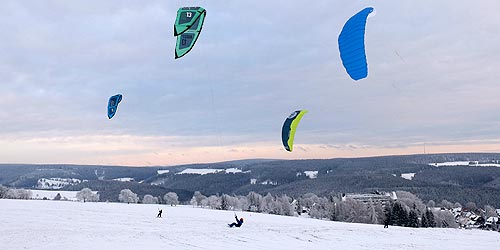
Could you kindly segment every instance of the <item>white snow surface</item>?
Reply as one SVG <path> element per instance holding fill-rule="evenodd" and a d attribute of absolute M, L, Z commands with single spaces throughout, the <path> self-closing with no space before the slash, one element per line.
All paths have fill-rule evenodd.
<path fill-rule="evenodd" d="M 246 220 L 241 228 L 228 228 L 227 223 L 234 221 L 234 212 L 179 206 L 175 207 L 152 204 L 90 203 L 51 201 L 20 200 L 0 200 L 1 225 L 0 230 L 0 249 L 75 250 L 105 250 L 145 249 L 149 250 L 162 249 L 242 249 L 262 250 L 319 249 L 382 250 L 427 250 L 432 249 L 449 250 L 482 249 L 497 249 L 500 244 L 499 232 L 456 229 L 419 229 L 396 227 L 383 228 L 383 225 L 371 225 L 325 221 L 313 219 L 242 212 L 236 213 Z M 163 209 L 163 218 L 157 220 L 156 215 L 159 208 Z"/>
<path fill-rule="evenodd" d="M 157 174 L 159 175 L 163 174 L 168 173 L 171 171 L 169 170 L 157 170 Z"/>
<path fill-rule="evenodd" d="M 67 185 L 78 184 L 82 182 L 82 180 L 73 178 L 42 178 L 37 181 L 37 183 L 36 188 L 43 189 L 52 189 L 54 190 L 61 189 Z"/>
<path fill-rule="evenodd" d="M 112 179 L 116 181 L 127 182 L 131 182 L 135 180 L 134 178 L 130 177 L 121 177 L 123 178 L 118 178 Z"/>
<path fill-rule="evenodd" d="M 416 173 L 403 173 L 402 172 L 401 177 L 408 180 L 412 180 L 414 177 Z"/>
<path fill-rule="evenodd" d="M 466 166 L 485 167 L 500 167 L 500 164 L 496 163 L 480 163 L 476 161 L 456 161 L 454 162 L 433 163 L 430 163 L 429 165 L 437 167 L 446 166 Z"/>
<path fill-rule="evenodd" d="M 314 179 L 317 178 L 318 172 L 320 171 L 304 171 L 304 174 L 310 178 L 310 179 Z"/>
<path fill-rule="evenodd" d="M 219 173 L 219 172 L 232 173 L 240 173 L 243 171 L 241 170 L 236 168 L 220 169 L 192 169 L 188 168 L 176 174 L 197 174 L 201 175 Z"/>

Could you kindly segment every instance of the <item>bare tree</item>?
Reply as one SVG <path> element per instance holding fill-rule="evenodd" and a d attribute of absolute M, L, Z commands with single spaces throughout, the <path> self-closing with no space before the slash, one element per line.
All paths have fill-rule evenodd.
<path fill-rule="evenodd" d="M 91 189 L 87 188 L 83 188 L 83 189 L 77 192 L 76 196 L 77 200 L 85 202 L 98 202 L 99 200 L 99 194 L 93 192 Z"/>
<path fill-rule="evenodd" d="M 441 204 L 440 202 L 441 206 L 442 207 L 448 209 L 454 208 L 453 207 L 453 203 L 450 202 L 446 200 L 442 200 Z"/>
<path fill-rule="evenodd" d="M 171 206 L 178 205 L 179 203 L 178 199 L 178 195 L 174 192 L 169 192 L 164 195 L 164 200 L 166 204 L 170 204 Z"/>
<path fill-rule="evenodd" d="M 153 195 L 147 194 L 143 196 L 142 203 L 145 204 L 157 204 L 158 202 L 158 198 L 156 197 L 151 196 Z"/>
<path fill-rule="evenodd" d="M 139 199 L 138 195 L 134 193 L 129 189 L 123 189 L 122 191 L 121 189 L 119 196 L 119 201 L 121 202 L 132 203 L 136 203 L 140 200 Z"/>
<path fill-rule="evenodd" d="M 491 207 L 493 206 L 486 205 L 485 208 L 485 212 L 486 218 L 492 217 L 496 217 L 497 215 L 495 208 Z"/>
<path fill-rule="evenodd" d="M 465 208 L 470 211 L 475 211 L 477 208 L 476 204 L 473 202 L 468 202 L 467 204 L 466 202 Z"/>
<path fill-rule="evenodd" d="M 433 200 L 429 200 L 427 204 L 427 207 L 434 208 L 432 207 L 436 207 L 436 205 L 434 201 Z"/>

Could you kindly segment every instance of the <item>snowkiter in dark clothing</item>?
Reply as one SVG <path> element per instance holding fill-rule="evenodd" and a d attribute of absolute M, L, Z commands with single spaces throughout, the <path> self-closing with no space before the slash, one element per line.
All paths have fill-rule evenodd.
<path fill-rule="evenodd" d="M 235 215 L 236 222 L 234 222 L 230 224 L 227 225 L 232 228 L 233 226 L 237 227 L 241 227 L 241 226 L 243 223 L 243 218 L 237 219 L 239 218 Z"/>
<path fill-rule="evenodd" d="M 159 210 L 157 217 L 157 218 L 161 218 L 162 216 L 162 210 Z"/>

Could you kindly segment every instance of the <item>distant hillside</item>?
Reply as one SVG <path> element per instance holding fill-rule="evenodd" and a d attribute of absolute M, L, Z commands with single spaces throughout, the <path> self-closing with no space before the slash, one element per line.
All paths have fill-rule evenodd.
<path fill-rule="evenodd" d="M 331 193 L 341 193 L 404 190 L 414 193 L 424 200 L 440 201 L 444 199 L 464 204 L 471 201 L 481 206 L 487 204 L 500 208 L 500 166 L 500 153 L 469 153 L 467 154 L 446 154 L 391 156 L 358 158 L 343 158 L 320 160 L 249 160 L 204 164 L 195 164 L 166 167 L 143 168 L 116 166 L 41 165 L 0 165 L 0 184 L 16 187 L 36 188 L 41 178 L 50 179 L 43 182 L 46 187 L 51 178 L 65 178 L 80 179 L 82 183 L 63 185 L 62 190 L 76 190 L 87 187 L 100 191 L 102 199 L 115 200 L 120 189 L 129 188 L 141 195 L 147 194 L 160 195 L 168 191 L 178 191 L 181 200 L 188 201 L 194 191 L 200 191 L 206 195 L 227 193 L 245 195 L 251 191 L 277 194 L 284 193 L 295 196 L 310 192 L 320 195 Z M 430 163 L 456 162 L 437 167 Z M 134 178 L 132 182 L 120 181 Z M 60 185 L 57 179 L 52 181 Z"/>

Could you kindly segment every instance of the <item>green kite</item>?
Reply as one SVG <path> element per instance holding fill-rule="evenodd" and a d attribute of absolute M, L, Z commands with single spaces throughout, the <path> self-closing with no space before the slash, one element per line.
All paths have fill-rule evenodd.
<path fill-rule="evenodd" d="M 179 9 L 177 13 L 177 17 L 174 26 L 174 34 L 177 38 L 175 53 L 175 59 L 179 58 L 185 55 L 192 49 L 198 38 L 202 29 L 202 28 L 206 14 L 206 10 L 200 7 L 184 7 Z"/>

